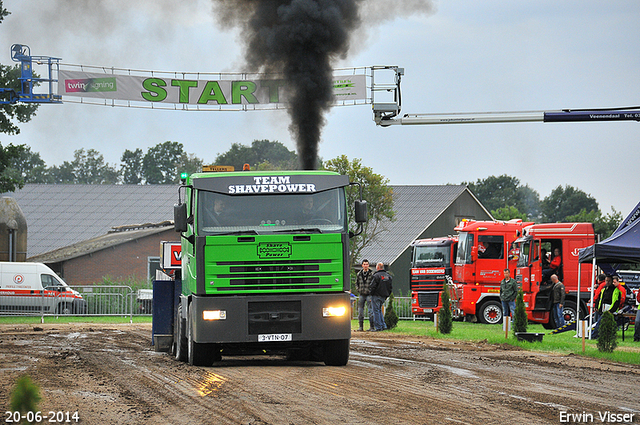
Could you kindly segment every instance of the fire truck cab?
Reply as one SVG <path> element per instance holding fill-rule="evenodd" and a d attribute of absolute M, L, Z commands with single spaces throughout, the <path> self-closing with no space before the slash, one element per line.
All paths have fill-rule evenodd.
<path fill-rule="evenodd" d="M 458 236 L 449 236 L 445 237 L 414 240 L 411 245 L 412 253 L 410 277 L 410 286 L 412 293 L 412 313 L 417 316 L 424 316 L 429 319 L 441 309 L 441 294 L 446 278 L 452 279 L 454 264 L 457 253 Z M 455 290 L 450 297 L 451 301 L 456 299 Z M 454 307 L 454 316 L 459 312 Z"/>
<path fill-rule="evenodd" d="M 560 267 L 545 274 L 546 277 L 553 273 L 564 283 L 567 294 L 563 308 L 565 317 L 567 323 L 576 319 L 578 300 L 580 300 L 581 318 L 587 310 L 587 304 L 590 291 L 592 264 L 583 264 L 580 269 L 580 293 L 578 297 L 578 257 L 580 249 L 592 245 L 596 242 L 594 229 L 592 223 L 544 223 L 527 226 L 524 230 L 523 236 L 515 242 L 515 248 L 519 255 L 515 277 L 524 292 L 524 300 L 529 320 L 540 323 L 549 330 L 557 327 L 551 312 L 551 296 L 552 284 L 543 276 L 545 268 L 550 270 L 544 258 L 543 250 L 550 254 L 555 250 L 559 250 L 561 257 Z"/>
<path fill-rule="evenodd" d="M 487 324 L 494 324 L 502 322 L 502 307 L 500 299 L 500 282 L 503 278 L 503 270 L 508 267 L 514 277 L 517 260 L 517 253 L 514 249 L 513 242 L 522 236 L 524 227 L 534 224 L 518 219 L 506 221 L 486 221 L 464 220 L 453 230 L 458 231 L 458 248 L 454 271 L 454 283 L 456 284 L 462 312 L 469 317 L 475 315 L 478 321 Z"/>

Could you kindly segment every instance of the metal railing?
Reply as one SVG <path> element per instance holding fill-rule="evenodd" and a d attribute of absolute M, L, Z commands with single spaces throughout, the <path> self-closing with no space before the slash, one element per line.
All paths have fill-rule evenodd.
<path fill-rule="evenodd" d="M 141 291 L 133 291 L 130 286 L 98 285 L 78 286 L 68 287 L 72 290 L 52 290 L 25 292 L 18 293 L 5 291 L 0 295 L 0 316 L 41 316 L 43 321 L 45 316 L 59 316 L 63 315 L 76 316 L 129 316 L 131 322 L 133 315 L 151 315 L 151 301 L 148 293 Z"/>
<path fill-rule="evenodd" d="M 415 320 L 415 317 L 412 313 L 411 307 L 412 297 L 394 297 L 394 301 L 393 306 L 399 319 L 402 320 Z M 352 319 L 358 319 L 357 298 L 352 298 Z M 384 305 L 383 312 L 388 308 L 389 300 L 388 298 Z M 368 317 L 368 311 L 365 305 L 365 318 Z"/>

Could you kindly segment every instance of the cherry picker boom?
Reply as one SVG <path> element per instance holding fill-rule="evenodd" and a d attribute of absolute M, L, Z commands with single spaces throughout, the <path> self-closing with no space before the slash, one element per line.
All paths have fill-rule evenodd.
<path fill-rule="evenodd" d="M 13 44 L 11 48 L 11 56 L 13 61 L 20 62 L 20 67 L 19 88 L 11 87 L 0 88 L 0 105 L 4 104 L 29 103 L 62 103 L 61 96 L 53 93 L 53 87 L 57 80 L 53 78 L 53 73 L 58 71 L 60 58 L 44 56 L 31 56 L 29 46 L 18 44 Z M 41 78 L 32 72 L 34 63 L 37 65 L 43 65 L 47 66 L 47 78 Z M 34 93 L 33 88 L 43 83 L 48 83 L 48 93 Z"/>
<path fill-rule="evenodd" d="M 475 113 L 456 113 L 444 114 L 440 113 L 406 114 L 400 116 L 401 106 L 401 99 L 400 84 L 404 69 L 396 66 L 373 66 L 372 71 L 372 78 L 371 95 L 374 120 L 377 125 L 384 127 L 395 125 L 422 125 L 445 124 L 496 123 L 523 122 L 565 122 L 594 121 L 640 121 L 640 106 L 636 106 L 620 108 L 567 109 L 555 111 L 483 112 Z M 393 82 L 377 82 L 376 72 L 394 72 Z M 376 102 L 375 96 L 381 93 L 390 94 L 394 97 L 391 102 Z"/>

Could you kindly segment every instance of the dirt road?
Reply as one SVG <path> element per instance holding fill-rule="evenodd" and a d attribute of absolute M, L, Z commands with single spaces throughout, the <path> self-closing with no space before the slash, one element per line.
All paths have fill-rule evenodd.
<path fill-rule="evenodd" d="M 0 326 L 0 403 L 3 413 L 8 410 L 11 387 L 20 374 L 28 373 L 41 388 L 43 412 L 77 412 L 82 424 L 426 424 L 483 424 L 626 423 L 640 423 L 640 367 L 618 365 L 603 361 L 528 352 L 497 345 L 446 342 L 424 337 L 402 337 L 386 333 L 353 333 L 350 363 L 344 367 L 327 367 L 320 363 L 287 361 L 279 357 L 225 358 L 214 367 L 192 367 L 177 361 L 167 354 L 155 352 L 150 345 L 151 325 L 4 325 Z M 614 415 L 602 421 L 607 412 Z"/>

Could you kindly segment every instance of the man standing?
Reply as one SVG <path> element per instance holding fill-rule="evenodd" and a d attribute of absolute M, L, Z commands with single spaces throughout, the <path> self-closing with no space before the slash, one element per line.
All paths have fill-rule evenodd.
<path fill-rule="evenodd" d="M 374 331 L 382 331 L 388 328 L 387 327 L 382 314 L 382 307 L 387 297 L 392 293 L 392 278 L 384 269 L 383 263 L 379 262 L 376 266 L 376 271 L 373 276 L 370 288 L 372 307 L 373 309 Z"/>
<path fill-rule="evenodd" d="M 518 286 L 517 281 L 510 276 L 510 270 L 506 267 L 503 272 L 504 278 L 500 283 L 500 298 L 502 303 L 503 313 L 503 317 L 509 316 L 513 316 L 515 312 L 515 301 L 517 294 L 518 290 Z"/>
<path fill-rule="evenodd" d="M 564 284 L 559 280 L 557 275 L 553 274 L 550 278 L 553 285 L 552 290 L 552 313 L 556 324 L 556 328 L 559 328 L 565 325 L 563 307 L 565 299 L 566 293 Z"/>
<path fill-rule="evenodd" d="M 359 326 L 358 331 L 363 331 L 364 313 L 365 303 L 368 311 L 369 327 L 370 330 L 374 329 L 373 314 L 371 302 L 370 285 L 373 278 L 373 272 L 369 267 L 369 263 L 367 259 L 363 259 L 362 264 L 361 262 L 362 268 L 357 274 L 356 279 L 356 288 L 358 292 L 358 314 Z"/>

